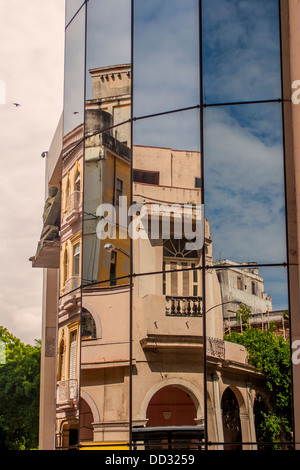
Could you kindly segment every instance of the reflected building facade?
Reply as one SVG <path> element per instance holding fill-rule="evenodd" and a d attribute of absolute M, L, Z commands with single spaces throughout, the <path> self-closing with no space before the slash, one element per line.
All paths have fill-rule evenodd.
<path fill-rule="evenodd" d="M 87 2 L 66 0 L 65 109 L 47 158 L 44 225 L 33 266 L 45 268 L 40 438 L 41 448 L 154 449 L 170 447 L 178 449 L 259 449 L 259 428 L 263 406 L 271 408 L 272 398 L 264 376 L 251 364 L 246 347 L 223 339 L 228 329 L 239 329 L 235 318 L 242 304 L 249 308 L 255 326 L 265 328 L 265 318 L 276 312 L 291 342 L 298 333 L 290 327 L 298 318 L 296 274 L 290 275 L 296 254 L 294 209 L 296 189 L 291 184 L 293 149 L 287 145 L 289 111 L 285 99 L 287 74 L 282 52 L 288 34 L 279 18 L 286 18 L 288 2 L 247 0 L 243 2 L 219 1 L 221 7 L 216 15 L 209 0 L 165 1 L 91 0 Z M 285 450 L 293 445 L 292 438 L 287 432 L 278 444 Z M 295 401 L 286 418 L 292 423 L 298 409 Z M 218 60 L 230 56 L 232 70 Z M 232 18 L 225 11 L 230 3 Z M 226 40 L 219 42 L 220 30 Z M 260 36 L 265 31 L 268 41 Z"/>

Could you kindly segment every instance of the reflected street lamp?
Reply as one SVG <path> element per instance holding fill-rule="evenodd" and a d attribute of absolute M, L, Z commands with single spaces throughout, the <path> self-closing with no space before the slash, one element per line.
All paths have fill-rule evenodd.
<path fill-rule="evenodd" d="M 109 253 L 111 253 L 113 251 L 118 251 L 123 254 L 129 258 L 130 258 L 130 256 L 125 250 L 115 247 L 116 246 L 111 243 L 109 243 L 104 246 L 104 250 Z"/>

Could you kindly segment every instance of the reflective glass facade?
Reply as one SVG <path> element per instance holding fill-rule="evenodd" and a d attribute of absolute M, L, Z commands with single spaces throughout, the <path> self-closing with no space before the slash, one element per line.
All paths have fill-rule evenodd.
<path fill-rule="evenodd" d="M 60 289 L 59 295 L 56 421 L 56 448 L 142 449 L 243 449 L 293 449 L 293 420 L 290 343 L 289 256 L 287 248 L 286 171 L 285 162 L 280 22 L 279 0 L 184 0 L 90 0 L 86 2 L 66 0 L 66 29 L 64 129 L 61 188 Z M 285 391 L 274 388 L 274 376 L 261 365 L 279 377 L 279 370 L 285 374 Z M 270 431 L 275 421 L 280 424 L 278 434 Z"/>

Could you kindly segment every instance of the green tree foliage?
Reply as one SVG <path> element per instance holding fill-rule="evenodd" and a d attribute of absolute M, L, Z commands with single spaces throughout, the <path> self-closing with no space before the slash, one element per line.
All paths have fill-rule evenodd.
<path fill-rule="evenodd" d="M 263 330 L 251 327 L 247 325 L 242 332 L 232 332 L 228 335 L 225 335 L 225 340 L 244 345 L 248 352 L 248 359 L 249 363 L 257 368 L 266 378 L 266 385 L 269 390 L 267 406 L 267 410 L 262 413 L 261 422 L 257 434 L 258 440 L 268 442 L 285 441 L 291 439 L 291 410 L 292 408 L 291 385 L 290 347 L 288 342 L 281 336 L 276 335 L 274 332 L 275 325 L 271 324 L 269 329 Z"/>
<path fill-rule="evenodd" d="M 251 309 L 245 305 L 244 304 L 240 304 L 240 307 L 238 311 L 237 309 L 236 315 L 236 319 L 242 326 L 247 324 L 248 321 L 251 315 Z"/>
<path fill-rule="evenodd" d="M 37 448 L 38 444 L 39 404 L 40 364 L 40 342 L 36 342 L 35 346 L 23 344 L 19 339 L 15 337 L 4 328 L 0 327 L 0 340 L 5 344 L 5 361 L 2 360 L 0 366 L 0 450 L 28 450 Z"/>

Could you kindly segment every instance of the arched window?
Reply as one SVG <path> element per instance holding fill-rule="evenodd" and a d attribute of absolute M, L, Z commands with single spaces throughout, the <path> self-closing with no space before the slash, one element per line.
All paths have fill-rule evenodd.
<path fill-rule="evenodd" d="M 66 249 L 65 247 L 64 258 L 63 275 L 63 279 L 64 283 L 68 280 L 69 276 L 69 260 L 67 247 Z"/>
<path fill-rule="evenodd" d="M 96 337 L 96 326 L 95 321 L 93 317 L 90 312 L 83 308 L 82 310 L 81 321 L 81 333 L 82 339 L 95 339 Z"/>
<path fill-rule="evenodd" d="M 80 173 L 81 172 L 77 171 L 75 177 L 75 179 L 74 190 L 80 192 L 81 190 L 81 178 Z"/>
<path fill-rule="evenodd" d="M 63 338 L 60 343 L 59 350 L 58 355 L 59 353 L 58 368 L 58 381 L 62 381 L 63 380 L 64 362 L 64 352 L 65 348 L 64 341 Z"/>
<path fill-rule="evenodd" d="M 164 241 L 163 246 L 163 269 L 164 273 L 163 278 L 163 294 L 170 296 L 193 297 L 197 297 L 201 295 L 200 288 L 200 271 L 197 269 L 192 269 L 197 267 L 199 262 L 199 256 L 197 250 L 186 250 L 186 239 L 169 239 Z"/>
<path fill-rule="evenodd" d="M 71 191 L 69 177 L 68 175 L 67 178 L 65 189 L 65 209 L 67 209 L 68 203 L 68 199 L 71 193 Z"/>
<path fill-rule="evenodd" d="M 73 276 L 79 276 L 80 272 L 80 243 L 76 243 L 73 247 Z"/>

